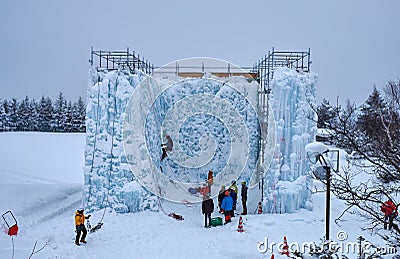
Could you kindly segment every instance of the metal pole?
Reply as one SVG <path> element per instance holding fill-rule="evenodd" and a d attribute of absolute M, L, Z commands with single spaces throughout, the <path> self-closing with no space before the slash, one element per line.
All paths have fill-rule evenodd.
<path fill-rule="evenodd" d="M 264 183 L 264 177 L 262 177 L 261 184 L 261 201 L 263 201 L 263 197 Z"/>
<path fill-rule="evenodd" d="M 326 171 L 327 190 L 326 197 L 326 240 L 329 240 L 329 233 L 330 227 L 329 229 L 330 223 L 330 192 L 331 174 L 331 168 L 328 166 L 324 166 L 324 167 Z"/>
<path fill-rule="evenodd" d="M 93 64 L 93 46 L 91 46 L 91 58 L 90 63 L 92 67 Z"/>

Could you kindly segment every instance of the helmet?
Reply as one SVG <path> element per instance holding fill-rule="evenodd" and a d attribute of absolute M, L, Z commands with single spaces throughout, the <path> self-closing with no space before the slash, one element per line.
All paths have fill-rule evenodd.
<path fill-rule="evenodd" d="M 236 182 L 236 180 L 232 180 L 231 183 L 231 184 L 235 184 Z"/>
<path fill-rule="evenodd" d="M 242 181 L 241 185 L 242 183 L 242 185 L 246 185 L 246 181 Z"/>

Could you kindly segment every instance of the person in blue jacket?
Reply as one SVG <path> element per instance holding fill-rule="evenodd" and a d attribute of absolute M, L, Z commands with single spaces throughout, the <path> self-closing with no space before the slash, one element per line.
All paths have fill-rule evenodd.
<path fill-rule="evenodd" d="M 225 216 L 225 224 L 231 222 L 231 212 L 233 205 L 233 201 L 231 195 L 230 197 L 230 193 L 227 189 L 227 191 L 225 191 L 225 197 L 222 202 L 221 205 L 221 209 Z"/>
<path fill-rule="evenodd" d="M 237 200 L 237 193 L 233 187 L 230 187 L 230 195 L 232 198 L 233 203 L 232 208 L 231 212 L 230 210 L 231 217 L 234 217 L 235 215 L 236 206 Z"/>

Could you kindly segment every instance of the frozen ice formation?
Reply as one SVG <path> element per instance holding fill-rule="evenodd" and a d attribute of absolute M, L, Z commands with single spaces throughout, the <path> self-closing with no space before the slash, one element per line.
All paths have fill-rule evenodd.
<path fill-rule="evenodd" d="M 309 105 L 315 103 L 315 92 L 316 74 L 312 73 L 300 73 L 290 69 L 282 67 L 276 70 L 271 85 L 271 93 L 270 100 L 276 124 L 276 141 L 274 155 L 268 170 L 265 174 L 264 203 L 267 212 L 276 213 L 292 213 L 296 210 L 308 207 L 312 182 L 309 176 L 310 163 L 307 159 L 305 147 L 307 144 L 315 140 L 316 128 L 316 115 Z"/>
<path fill-rule="evenodd" d="M 83 198 L 86 208 L 93 210 L 109 207 L 117 212 L 124 213 L 149 209 L 158 210 L 158 196 L 170 200 L 180 202 L 194 202 L 201 201 L 201 196 L 195 196 L 188 192 L 188 188 L 202 185 L 207 177 L 208 170 L 213 170 L 215 180 L 210 194 L 216 195 L 221 185 L 229 186 L 231 179 L 250 181 L 257 168 L 259 153 L 260 126 L 257 113 L 258 99 L 258 84 L 243 77 L 215 78 L 209 75 L 202 78 L 180 78 L 174 75 L 157 75 L 150 77 L 139 71 L 132 73 L 128 71 L 108 71 L 99 72 L 92 68 L 89 72 L 87 115 L 86 125 L 87 131 L 85 155 Z M 283 68 L 275 71 L 272 87 L 272 93 L 269 99 L 276 122 L 275 147 L 271 147 L 265 152 L 271 154 L 272 162 L 266 160 L 264 167 L 269 168 L 264 175 L 264 203 L 268 212 L 285 213 L 305 207 L 310 196 L 309 190 L 310 180 L 306 175 L 309 169 L 304 148 L 306 144 L 314 140 L 316 123 L 309 119 L 315 117 L 307 102 L 315 102 L 315 74 L 301 74 L 293 70 Z M 165 160 L 161 161 L 161 144 L 165 142 L 165 134 L 170 135 L 174 141 L 174 147 Z"/>

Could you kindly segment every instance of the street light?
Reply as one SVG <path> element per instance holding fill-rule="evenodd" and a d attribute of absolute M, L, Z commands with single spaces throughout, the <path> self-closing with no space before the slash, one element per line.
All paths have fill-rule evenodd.
<path fill-rule="evenodd" d="M 314 157 L 309 155 L 309 153 L 307 153 L 309 159 L 311 162 L 315 161 L 314 164 L 318 162 L 322 165 L 318 167 L 314 167 L 313 173 L 316 178 L 322 182 L 326 181 L 326 220 L 325 239 L 329 241 L 330 219 L 330 206 L 331 172 L 331 168 L 334 172 L 338 172 L 339 166 L 339 150 L 331 150 L 327 149 L 321 153 L 317 152 L 313 153 Z M 331 160 L 324 158 L 330 153 L 336 156 L 336 163 L 335 167 L 332 167 Z M 315 158 L 311 160 L 310 158 Z M 328 164 L 329 161 L 329 166 Z"/>

